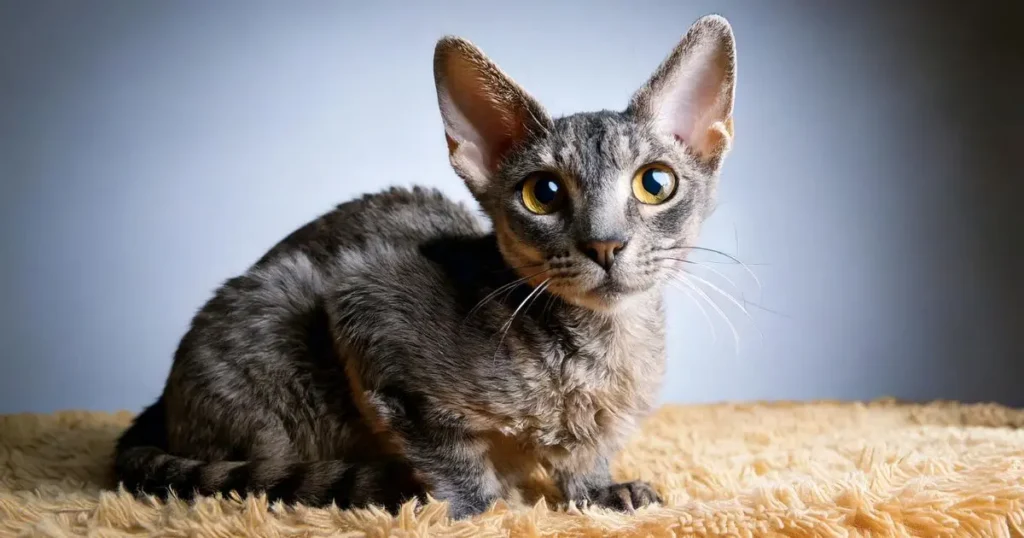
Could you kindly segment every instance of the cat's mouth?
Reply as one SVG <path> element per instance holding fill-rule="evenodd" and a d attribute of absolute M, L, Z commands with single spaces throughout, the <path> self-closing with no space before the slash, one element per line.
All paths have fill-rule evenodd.
<path fill-rule="evenodd" d="M 587 292 L 594 295 L 611 299 L 620 298 L 645 292 L 649 290 L 650 286 L 645 285 L 610 276 L 606 276 L 599 284 Z"/>
<path fill-rule="evenodd" d="M 618 304 L 630 298 L 651 290 L 652 286 L 611 275 L 605 275 L 591 285 L 585 286 L 578 282 L 573 286 L 561 287 L 555 292 L 571 302 L 584 307 L 597 310 L 607 310 L 613 308 Z"/>

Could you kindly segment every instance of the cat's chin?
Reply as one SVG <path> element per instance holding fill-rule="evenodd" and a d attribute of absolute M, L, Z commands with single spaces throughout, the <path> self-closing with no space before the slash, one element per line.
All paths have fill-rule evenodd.
<path fill-rule="evenodd" d="M 567 301 L 583 308 L 598 312 L 613 312 L 636 304 L 650 295 L 653 291 L 654 287 L 628 287 L 614 281 L 607 281 L 594 288 L 580 293 L 562 297 Z"/>

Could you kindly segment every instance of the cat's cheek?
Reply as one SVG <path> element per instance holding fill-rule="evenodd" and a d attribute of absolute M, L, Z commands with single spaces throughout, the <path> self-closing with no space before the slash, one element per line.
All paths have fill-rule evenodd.
<path fill-rule="evenodd" d="M 547 257 L 544 252 L 524 241 L 513 231 L 506 218 L 495 219 L 494 230 L 501 254 L 510 267 L 517 268 L 527 268 L 534 265 L 541 265 Z M 536 273 L 537 267 L 532 267 L 533 271 L 525 274 L 520 271 L 521 276 Z"/>

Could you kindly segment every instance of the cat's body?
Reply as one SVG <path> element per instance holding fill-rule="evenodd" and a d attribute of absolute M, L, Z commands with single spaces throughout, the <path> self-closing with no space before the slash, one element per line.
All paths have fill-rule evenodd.
<path fill-rule="evenodd" d="M 393 190 L 345 204 L 285 239 L 243 276 L 229 281 L 198 315 L 180 347 L 162 403 L 170 425 L 166 449 L 199 461 L 265 461 L 275 462 L 338 460 L 360 463 L 394 451 L 387 431 L 410 419 L 427 437 L 444 432 L 442 426 L 424 427 L 428 421 L 455 422 L 470 436 L 486 471 L 501 479 L 489 486 L 511 485 L 538 463 L 578 468 L 615 451 L 636 419 L 649 409 L 663 367 L 660 309 L 656 303 L 631 315 L 650 317 L 649 332 L 627 333 L 634 323 L 620 315 L 596 314 L 549 296 L 538 298 L 518 314 L 499 348 L 500 332 L 493 330 L 509 320 L 529 289 L 520 285 L 469 312 L 490 293 L 518 278 L 502 261 L 493 236 L 484 234 L 470 212 L 434 191 Z M 181 491 L 219 492 L 218 473 L 199 470 L 198 463 L 182 462 L 165 470 L 171 483 L 178 480 Z M 268 486 L 281 471 L 272 467 L 263 480 L 254 466 L 245 469 L 250 487 Z M 278 494 L 311 502 L 329 502 L 327 484 L 320 490 Z M 445 442 L 428 438 L 424 444 L 443 448 Z M 342 351 L 330 344 L 334 338 L 342 339 Z M 372 482 L 373 467 L 365 467 L 368 482 Z M 391 416 L 397 408 L 406 416 Z"/>
<path fill-rule="evenodd" d="M 548 468 L 566 499 L 630 509 L 658 498 L 644 483 L 613 484 L 608 463 L 655 401 L 664 368 L 664 327 L 659 278 L 692 240 L 712 205 L 715 171 L 727 145 L 702 154 L 678 153 L 673 139 L 651 133 L 644 109 L 658 85 L 652 82 L 626 113 L 592 113 L 551 120 L 526 95 L 503 95 L 526 107 L 531 118 L 513 144 L 488 139 L 516 134 L 508 125 L 488 135 L 486 123 L 471 117 L 478 112 L 445 71 L 450 62 L 468 61 L 470 70 L 490 66 L 462 41 L 439 44 L 436 68 L 453 163 L 495 224 L 486 232 L 467 209 L 428 189 L 393 189 L 346 203 L 285 238 L 243 275 L 228 281 L 195 317 L 178 350 L 163 396 L 140 416 L 119 442 L 115 467 L 128 489 L 179 494 L 264 491 L 274 498 L 317 504 L 395 504 L 425 492 L 450 502 L 455 517 L 478 513 L 499 497 L 510 497 L 519 481 L 539 465 Z M 615 184 L 622 170 L 639 170 L 632 185 L 665 197 L 640 205 Z M 540 169 L 568 174 L 527 193 L 521 179 Z M 732 39 L 724 20 L 712 19 L 714 37 Z M 571 221 L 553 215 L 571 201 L 580 200 Z M 653 182 L 669 170 L 674 176 L 671 192 Z M 515 178 L 505 189 L 490 187 L 502 175 Z M 459 153 L 473 138 L 478 148 L 468 156 Z M 505 152 L 481 160 L 481 148 Z M 656 157 L 670 164 L 644 167 Z M 459 106 L 459 118 L 447 107 Z"/>

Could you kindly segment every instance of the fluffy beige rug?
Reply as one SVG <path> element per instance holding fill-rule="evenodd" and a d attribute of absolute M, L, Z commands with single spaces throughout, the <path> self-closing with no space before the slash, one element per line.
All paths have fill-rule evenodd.
<path fill-rule="evenodd" d="M 448 521 L 442 505 L 406 506 L 397 518 L 375 510 L 347 511 L 269 506 L 262 499 L 203 499 L 197 503 L 140 501 L 113 490 L 107 467 L 113 442 L 131 415 L 77 412 L 0 416 L 0 535 L 62 536 L 67 535 L 114 536 L 132 535 L 199 536 L 604 536 L 1024 536 L 1024 428 L 1024 412 L 997 406 L 944 403 L 910 406 L 884 400 L 865 405 L 828 402 L 665 407 L 647 422 L 642 432 L 616 462 L 615 473 L 621 478 L 639 478 L 652 482 L 666 500 L 665 506 L 650 507 L 630 516 L 598 510 L 550 510 L 544 501 L 522 506 L 499 505 L 480 517 L 461 522 Z M 547 490 L 541 476 L 534 493 Z"/>

